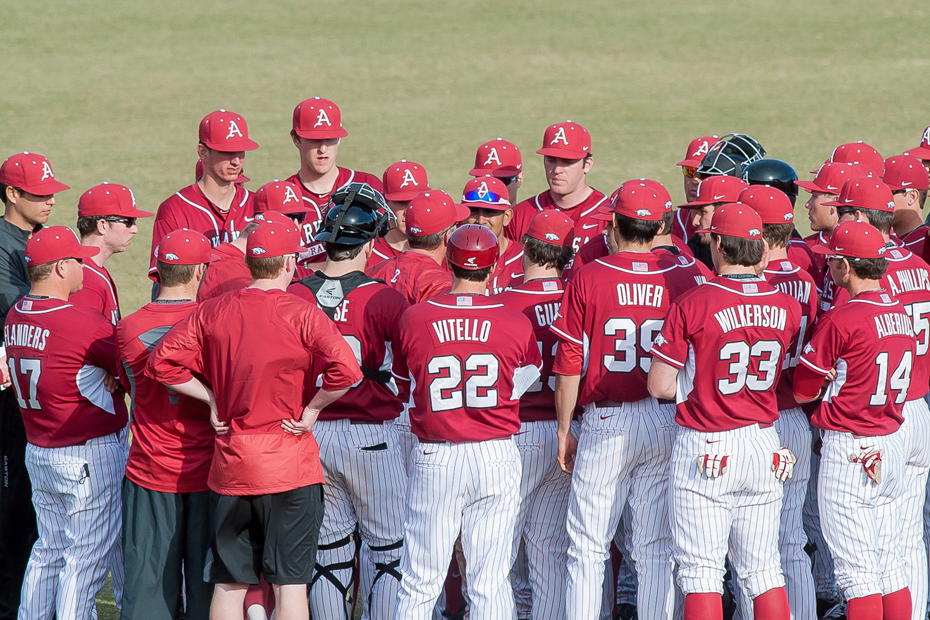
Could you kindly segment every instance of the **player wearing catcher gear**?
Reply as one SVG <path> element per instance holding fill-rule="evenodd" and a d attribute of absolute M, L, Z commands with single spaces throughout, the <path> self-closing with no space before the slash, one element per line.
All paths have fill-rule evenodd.
<path fill-rule="evenodd" d="M 524 256 L 522 243 L 507 239 L 504 232 L 513 215 L 511 204 L 506 196 L 506 187 L 499 179 L 489 176 L 475 178 L 467 182 L 463 190 L 462 205 L 468 207 L 470 214 L 463 222 L 467 224 L 479 224 L 487 227 L 498 237 L 500 246 L 500 256 L 491 274 L 487 292 L 492 295 L 508 290 L 523 282 L 523 272 L 522 261 Z"/>
<path fill-rule="evenodd" d="M 638 616 L 644 619 L 658 619 L 675 614 L 667 504 L 668 458 L 674 436 L 674 408 L 669 404 L 660 404 L 646 392 L 647 353 L 672 301 L 698 285 L 689 274 L 650 249 L 655 236 L 662 226 L 666 201 L 648 186 L 626 183 L 616 199 L 611 213 L 597 213 L 597 218 L 612 218 L 610 232 L 619 252 L 581 268 L 568 285 L 553 330 L 560 340 L 554 364 L 556 406 L 558 417 L 558 462 L 572 478 L 567 521 L 569 540 L 565 617 L 593 620 L 599 616 L 605 562 L 625 504 L 631 504 L 633 540 L 632 559 L 638 579 Z M 580 430 L 570 428 L 576 406 L 585 407 Z"/>
<path fill-rule="evenodd" d="M 500 180 L 503 185 L 507 187 L 508 193 L 508 199 L 511 205 L 517 204 L 518 191 L 523 182 L 522 154 L 515 144 L 498 137 L 479 146 L 476 152 L 474 168 L 468 173 L 473 177 L 492 176 Z"/>
<path fill-rule="evenodd" d="M 920 162 L 915 158 L 903 155 L 885 159 L 885 174 L 882 180 L 891 190 L 894 197 L 895 208 L 893 227 L 894 233 L 901 241 L 903 246 L 926 261 L 925 241 L 930 228 L 923 222 L 924 218 L 922 211 L 925 203 L 930 180 Z"/>
<path fill-rule="evenodd" d="M 485 296 L 486 285 L 499 253 L 499 240 L 484 226 L 464 225 L 450 237 L 448 258 L 455 279 L 451 293 L 407 309 L 400 322 L 401 341 L 396 350 L 393 371 L 397 379 L 411 382 L 409 409 L 412 427 L 420 442 L 411 459 L 405 518 L 405 553 L 401 566 L 402 578 L 395 619 L 424 620 L 430 617 L 444 579 L 455 540 L 460 532 L 466 563 L 471 618 L 512 618 L 515 612 L 509 573 L 513 534 L 519 507 L 521 459 L 512 437 L 519 429 L 518 400 L 538 380 L 541 362 L 532 326 L 526 316 Z"/>
<path fill-rule="evenodd" d="M 407 242 L 405 217 L 407 205 L 420 193 L 430 189 L 425 169 L 417 163 L 402 160 L 391 165 L 384 171 L 382 179 L 384 189 L 383 194 L 388 206 L 393 214 L 396 224 L 385 236 L 376 239 L 367 267 L 370 268 L 377 264 L 400 254 L 410 248 Z"/>
<path fill-rule="evenodd" d="M 695 200 L 680 205 L 680 209 L 690 209 L 690 218 L 695 230 L 709 228 L 712 217 L 716 208 L 722 204 L 738 202 L 739 194 L 749 186 L 744 181 L 729 175 L 708 176 L 700 182 Z M 694 234 L 689 237 L 688 244 L 697 260 L 701 261 L 710 271 L 715 268 L 709 250 L 710 240 L 709 234 Z"/>
<path fill-rule="evenodd" d="M 864 222 L 846 222 L 836 226 L 829 246 L 818 246 L 814 249 L 827 255 L 834 282 L 849 292 L 850 301 L 822 317 L 794 375 L 794 394 L 800 403 L 824 396 L 811 421 L 823 431 L 818 495 L 822 528 L 834 560 L 837 585 L 847 600 L 849 618 L 908 620 L 911 616 L 911 598 L 902 543 L 901 499 L 906 491 L 906 445 L 901 429 L 902 411 L 908 397 L 916 346 L 912 318 L 907 315 L 903 304 L 880 286 L 888 251 L 879 230 Z"/>
<path fill-rule="evenodd" d="M 321 412 L 313 431 L 321 447 L 321 460 L 327 483 L 324 487 L 325 510 L 315 571 L 310 588 L 311 615 L 316 618 L 350 618 L 356 543 L 354 534 L 357 527 L 368 549 L 361 556 L 361 578 L 362 618 L 392 619 L 400 577 L 399 568 L 403 545 L 403 508 L 406 485 L 405 466 L 396 445 L 393 423 L 402 407 L 397 385 L 390 372 L 400 316 L 410 306 L 400 293 L 363 273 L 376 239 L 383 238 L 393 225 L 393 216 L 384 198 L 367 184 L 352 183 L 336 190 L 316 238 L 325 245 L 327 260 L 322 270 L 291 285 L 288 291 L 317 305 L 332 321 L 353 350 L 365 377 L 338 401 Z"/>
<path fill-rule="evenodd" d="M 181 591 L 184 584 L 185 617 L 208 618 L 213 588 L 202 579 L 211 534 L 208 477 L 216 435 L 209 421 L 209 408 L 202 402 L 170 391 L 144 374 L 149 355 L 164 335 L 196 307 L 195 296 L 212 257 L 210 242 L 196 231 L 179 230 L 165 235 L 156 251 L 159 287 L 158 299 L 119 321 L 116 332 L 121 383 L 132 398 L 132 441 L 122 487 L 126 585 L 121 613 L 125 619 L 177 620 L 181 613 Z"/>
<path fill-rule="evenodd" d="M 125 455 L 118 435 L 129 421 L 123 399 L 114 399 L 104 385 L 118 373 L 113 325 L 96 310 L 70 304 L 67 298 L 81 287 L 84 273 L 80 260 L 96 255 L 99 249 L 81 246 L 71 229 L 55 225 L 37 232 L 27 244 L 26 257 L 32 288 L 7 314 L 4 335 L 6 353 L 16 399 L 22 412 L 27 437 L 26 464 L 31 479 L 39 531 L 23 583 L 19 618 L 92 618 L 95 612 L 95 596 L 104 585 L 114 548 L 120 544 L 120 510 L 119 487 L 125 465 Z M 116 570 L 122 570 L 122 554 L 118 553 Z"/>
<path fill-rule="evenodd" d="M 792 473 L 793 455 L 780 442 L 773 424 L 778 416 L 775 386 L 780 376 L 783 362 L 799 330 L 801 311 L 798 301 L 785 295 L 759 275 L 765 251 L 762 219 L 750 208 L 739 203 L 718 207 L 709 228 L 698 233 L 711 235 L 711 250 L 719 276 L 673 303 L 651 350 L 653 357 L 649 375 L 649 392 L 657 398 L 676 398 L 678 431 L 672 452 L 670 510 L 679 585 L 685 594 L 684 619 L 722 618 L 721 596 L 725 557 L 729 554 L 730 562 L 753 603 L 754 617 L 786 620 L 790 615 L 778 549 L 778 527 L 783 483 Z"/>

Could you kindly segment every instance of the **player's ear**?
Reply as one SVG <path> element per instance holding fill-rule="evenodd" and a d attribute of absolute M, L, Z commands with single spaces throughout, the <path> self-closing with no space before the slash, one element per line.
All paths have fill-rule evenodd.
<path fill-rule="evenodd" d="M 592 170 L 593 166 L 593 154 L 588 154 L 584 159 L 583 168 L 583 172 L 586 174 Z"/>
<path fill-rule="evenodd" d="M 503 226 L 505 227 L 511 222 L 513 215 L 513 209 L 509 207 L 503 214 Z"/>
<path fill-rule="evenodd" d="M 105 219 L 101 218 L 96 221 L 96 231 L 99 235 L 103 235 L 106 233 L 109 223 Z"/>
<path fill-rule="evenodd" d="M 201 161 L 206 162 L 207 157 L 208 153 L 208 148 L 202 143 L 198 143 L 197 150 L 198 156 Z"/>
<path fill-rule="evenodd" d="M 292 129 L 290 133 L 294 146 L 299 148 L 300 144 L 300 138 L 296 133 L 296 131 Z"/>

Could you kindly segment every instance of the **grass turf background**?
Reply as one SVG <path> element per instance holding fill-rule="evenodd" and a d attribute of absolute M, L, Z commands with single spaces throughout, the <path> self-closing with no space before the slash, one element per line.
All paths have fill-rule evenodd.
<path fill-rule="evenodd" d="M 260 149 L 249 154 L 245 166 L 253 190 L 271 179 L 287 177 L 297 169 L 298 156 L 288 137 L 292 108 L 305 97 L 324 96 L 340 104 L 349 137 L 341 144 L 339 164 L 379 174 L 392 162 L 405 157 L 427 167 L 432 186 L 459 195 L 479 143 L 501 135 L 523 150 L 526 173 L 523 198 L 545 188 L 540 157 L 534 154 L 546 124 L 572 118 L 592 132 L 595 165 L 588 182 L 608 193 L 626 179 L 648 175 L 665 183 L 676 200 L 683 196 L 677 163 L 691 137 L 742 131 L 759 139 L 771 155 L 789 161 L 804 179 L 840 143 L 863 139 L 889 157 L 917 144 L 930 116 L 926 79 L 930 58 L 925 49 L 928 6 L 918 0 L 733 1 L 644 3 L 597 0 L 576 4 L 546 0 L 508 2 L 230 0 L 220 3 L 77 0 L 33 0 L 0 8 L 0 157 L 28 149 L 50 157 L 58 178 L 74 189 L 58 195 L 51 223 L 73 225 L 80 192 L 105 180 L 131 186 L 141 208 L 153 211 L 164 198 L 192 181 L 199 119 L 222 107 L 243 114 Z M 115 256 L 107 265 L 119 286 L 124 316 L 148 300 L 150 284 L 144 275 L 151 241 L 151 219 L 141 221 L 140 233 L 126 255 Z M 808 232 L 803 193 L 798 208 L 798 229 Z"/>

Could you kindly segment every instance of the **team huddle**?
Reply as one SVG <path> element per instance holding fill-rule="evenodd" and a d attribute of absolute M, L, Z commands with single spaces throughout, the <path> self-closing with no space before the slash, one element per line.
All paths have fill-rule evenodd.
<path fill-rule="evenodd" d="M 348 136 L 336 103 L 314 97 L 296 105 L 290 136 L 300 155 L 299 172 L 249 191 L 242 162 L 257 147 L 242 116 L 220 109 L 200 121 L 195 180 L 150 212 L 139 209 L 130 187 L 103 182 L 79 196 L 76 229 L 46 224 L 62 184 L 43 155 L 16 153 L 0 165 L 0 310 L 4 314 L 0 435 L 4 476 L 0 499 L 0 619 L 97 618 L 95 599 L 110 574 L 121 617 L 129 619 L 350 619 L 371 619 L 700 620 L 757 619 L 926 620 L 930 593 L 927 538 L 930 533 L 930 279 L 923 208 L 930 185 L 930 126 L 917 149 L 886 159 L 864 142 L 840 145 L 807 182 L 746 133 L 696 138 L 680 163 L 686 200 L 676 210 L 668 189 L 649 178 L 626 181 L 608 197 L 585 181 L 593 165 L 592 137 L 571 120 L 546 127 L 540 148 L 548 190 L 520 202 L 524 160 L 517 146 L 498 137 L 479 146 L 460 199 L 431 186 L 424 166 L 402 159 L 380 177 L 336 165 L 340 141 Z M 125 318 L 107 263 L 138 234 L 137 218 L 153 217 L 152 302 Z M 800 188 L 814 235 L 802 239 L 793 224 Z"/>

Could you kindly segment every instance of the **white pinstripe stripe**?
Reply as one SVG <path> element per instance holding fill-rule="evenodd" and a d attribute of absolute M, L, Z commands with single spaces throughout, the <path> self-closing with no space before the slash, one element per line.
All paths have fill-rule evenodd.
<path fill-rule="evenodd" d="M 930 469 L 930 411 L 923 398 L 906 402 L 903 411 L 904 421 L 899 432 L 903 434 L 904 450 L 906 457 L 906 486 L 901 502 L 901 524 L 900 529 L 902 550 L 906 563 L 906 572 L 909 577 L 909 588 L 912 599 L 912 620 L 925 620 L 927 615 L 928 583 L 928 558 L 924 541 L 923 512 Z"/>

